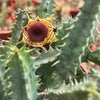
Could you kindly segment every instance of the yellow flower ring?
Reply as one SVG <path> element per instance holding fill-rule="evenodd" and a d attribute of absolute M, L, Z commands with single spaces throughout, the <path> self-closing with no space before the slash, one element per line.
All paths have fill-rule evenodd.
<path fill-rule="evenodd" d="M 52 18 L 52 14 L 49 18 L 44 19 L 40 19 L 38 16 L 35 20 L 30 19 L 28 15 L 27 14 L 28 18 L 28 24 L 24 27 L 23 28 L 23 38 L 22 42 L 23 42 L 29 45 L 29 46 L 38 47 L 42 47 L 46 44 L 50 42 L 56 42 L 57 40 L 57 39 L 54 34 L 53 29 L 51 22 Z"/>

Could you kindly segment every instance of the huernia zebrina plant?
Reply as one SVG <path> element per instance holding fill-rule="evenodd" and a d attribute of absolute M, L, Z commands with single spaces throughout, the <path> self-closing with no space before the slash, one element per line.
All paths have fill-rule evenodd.
<path fill-rule="evenodd" d="M 57 40 L 54 34 L 52 25 L 51 24 L 52 19 L 52 15 L 48 18 L 44 19 L 40 19 L 38 16 L 35 20 L 30 19 L 28 15 L 27 14 L 28 19 L 28 23 L 23 29 L 23 40 L 20 42 L 25 42 L 26 43 L 30 46 L 37 47 L 44 47 L 42 46 L 50 42 L 54 42 L 57 41 Z"/>
<path fill-rule="evenodd" d="M 19 10 L 16 14 L 16 21 L 11 29 L 11 33 L 12 37 L 7 41 L 5 41 L 5 45 L 0 46 L 0 100 L 81 100 L 96 100 L 100 100 L 100 84 L 99 86 L 100 78 L 100 74 L 96 70 L 91 68 L 89 73 L 87 74 L 81 69 L 80 64 L 89 60 L 99 65 L 100 65 L 100 49 L 93 51 L 89 51 L 89 45 L 94 43 L 94 39 L 95 35 L 99 34 L 97 30 L 97 26 L 99 25 L 99 19 L 98 15 L 100 11 L 100 0 L 86 0 L 84 6 L 80 8 L 81 10 L 77 18 L 72 19 L 70 16 L 65 19 L 62 18 L 60 25 L 56 25 L 58 31 L 54 32 L 53 30 L 54 26 L 53 27 L 54 18 L 53 14 L 55 14 L 54 8 L 55 0 L 42 0 L 39 5 L 36 12 L 37 14 L 36 18 L 32 17 L 28 10 Z M 45 46 L 48 45 L 48 49 L 47 46 Z"/>

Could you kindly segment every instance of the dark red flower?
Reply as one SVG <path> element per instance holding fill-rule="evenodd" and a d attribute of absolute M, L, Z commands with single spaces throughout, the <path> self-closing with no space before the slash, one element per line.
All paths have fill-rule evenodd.
<path fill-rule="evenodd" d="M 53 31 L 53 27 L 51 22 L 52 18 L 52 14 L 50 17 L 45 19 L 41 19 L 38 17 L 34 20 L 30 19 L 28 15 L 28 23 L 23 29 L 23 38 L 22 42 L 26 43 L 30 46 L 37 47 L 42 47 L 48 43 L 50 42 L 54 42 L 58 40 L 56 38 Z"/>
<path fill-rule="evenodd" d="M 74 18 L 78 15 L 77 14 L 82 10 L 78 9 L 73 9 L 75 10 L 69 10 L 71 11 L 67 14 L 71 17 Z"/>
<path fill-rule="evenodd" d="M 31 41 L 35 42 L 39 42 L 44 41 L 44 40 L 47 36 L 48 30 L 46 26 L 40 23 L 37 23 L 32 26 L 31 27 L 28 31 L 27 31 L 31 40 Z"/>

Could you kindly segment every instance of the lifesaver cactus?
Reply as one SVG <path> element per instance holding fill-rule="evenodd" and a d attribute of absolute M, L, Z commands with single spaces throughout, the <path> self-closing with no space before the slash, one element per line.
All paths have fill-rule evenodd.
<path fill-rule="evenodd" d="M 54 15 L 52 15 L 48 18 L 44 19 L 40 19 L 38 16 L 35 20 L 30 19 L 30 18 L 27 14 L 28 18 L 28 24 L 24 27 L 23 28 L 23 38 L 22 42 L 23 42 L 29 45 L 30 46 L 37 47 L 41 47 L 47 43 L 52 42 L 58 41 L 57 40 L 57 39 L 54 34 L 53 29 L 53 27 L 51 23 L 52 17 Z"/>

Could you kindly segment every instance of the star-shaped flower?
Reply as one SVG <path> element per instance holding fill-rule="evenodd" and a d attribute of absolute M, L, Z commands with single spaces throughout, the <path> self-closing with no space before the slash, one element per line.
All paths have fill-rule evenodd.
<path fill-rule="evenodd" d="M 28 18 L 28 23 L 23 29 L 23 40 L 22 41 L 30 46 L 37 47 L 41 47 L 50 42 L 54 42 L 58 40 L 56 38 L 53 31 L 53 27 L 51 22 L 52 18 L 52 14 L 49 18 L 44 19 L 40 19 L 38 16 L 35 20 L 30 19 L 28 15 L 27 14 Z"/>

